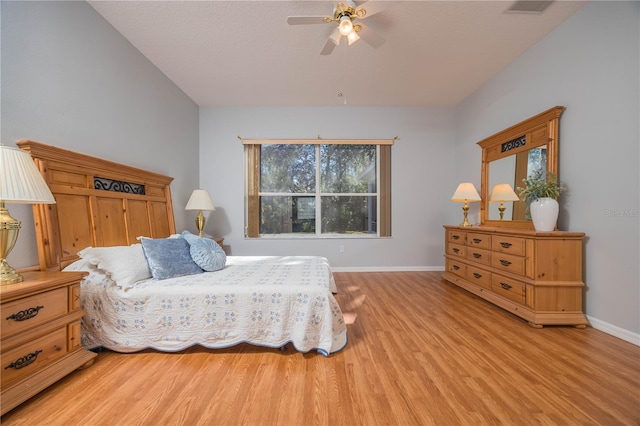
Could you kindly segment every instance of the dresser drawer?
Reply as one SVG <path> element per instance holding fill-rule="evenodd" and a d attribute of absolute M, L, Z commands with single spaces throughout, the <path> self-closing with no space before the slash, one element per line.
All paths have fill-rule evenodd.
<path fill-rule="evenodd" d="M 491 251 L 474 247 L 467 247 L 467 259 L 486 265 L 491 265 L 491 258 L 492 254 Z"/>
<path fill-rule="evenodd" d="M 466 278 L 471 282 L 482 287 L 487 289 L 491 289 L 491 272 L 482 269 L 467 265 L 466 272 Z"/>
<path fill-rule="evenodd" d="M 467 246 L 480 248 L 487 249 L 491 249 L 491 236 L 486 234 L 468 232 L 467 235 Z"/>
<path fill-rule="evenodd" d="M 446 261 L 446 269 L 447 271 L 464 278 L 466 274 L 466 264 L 447 258 Z"/>
<path fill-rule="evenodd" d="M 466 247 L 463 245 L 451 243 L 448 243 L 447 248 L 447 253 L 454 256 L 462 257 L 462 258 L 466 257 Z"/>
<path fill-rule="evenodd" d="M 526 285 L 518 281 L 496 274 L 492 274 L 491 283 L 491 290 L 495 293 L 503 296 L 513 301 L 524 305 L 526 300 L 525 295 Z"/>
<path fill-rule="evenodd" d="M 510 272 L 514 274 L 520 275 L 524 275 L 525 270 L 525 266 L 524 257 L 515 256 L 507 254 L 494 252 L 491 259 L 491 266 L 497 269 Z"/>
<path fill-rule="evenodd" d="M 455 243 L 464 245 L 465 243 L 465 238 L 466 232 L 457 230 L 448 230 L 447 233 L 447 241 Z"/>
<path fill-rule="evenodd" d="M 67 352 L 67 327 L 65 326 L 37 339 L 28 342 L 20 346 L 1 355 L 1 369 L 0 373 L 1 377 L 0 381 L 3 388 L 12 382 L 40 370 L 46 364 L 54 360 L 64 356 Z"/>
<path fill-rule="evenodd" d="M 2 313 L 1 326 L 1 337 L 4 338 L 24 331 L 35 326 L 46 322 L 52 319 L 62 316 L 68 312 L 68 292 L 67 287 L 64 287 L 30 296 L 25 298 L 2 304 L 1 309 Z"/>
<path fill-rule="evenodd" d="M 491 247 L 493 251 L 511 254 L 513 255 L 524 256 L 525 254 L 525 239 L 517 237 L 494 235 L 492 238 L 492 243 Z"/>

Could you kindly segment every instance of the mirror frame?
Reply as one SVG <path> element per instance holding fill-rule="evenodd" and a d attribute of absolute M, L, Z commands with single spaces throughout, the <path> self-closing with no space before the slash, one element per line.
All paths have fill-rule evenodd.
<path fill-rule="evenodd" d="M 524 229 L 534 229 L 531 220 L 489 220 L 489 201 L 490 189 L 489 171 L 491 162 L 537 147 L 547 145 L 547 171 L 558 175 L 559 122 L 560 116 L 566 107 L 556 106 L 510 127 L 476 143 L 482 148 L 481 189 L 481 225 L 485 226 Z"/>

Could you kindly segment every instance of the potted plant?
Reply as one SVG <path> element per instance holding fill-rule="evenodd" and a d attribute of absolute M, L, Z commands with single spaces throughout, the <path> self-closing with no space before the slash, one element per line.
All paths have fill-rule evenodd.
<path fill-rule="evenodd" d="M 556 225 L 559 209 L 557 198 L 565 187 L 558 183 L 557 177 L 554 173 L 538 170 L 523 180 L 524 187 L 517 187 L 520 197 L 528 205 L 533 223 L 536 231 L 544 232 L 553 231 Z"/>

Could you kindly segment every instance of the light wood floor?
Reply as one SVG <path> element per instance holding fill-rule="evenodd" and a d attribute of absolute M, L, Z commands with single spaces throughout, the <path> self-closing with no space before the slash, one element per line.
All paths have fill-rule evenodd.
<path fill-rule="evenodd" d="M 149 351 L 134 354 L 100 353 L 92 367 L 74 373 L 2 417 L 2 425 L 356 425 L 537 425 L 640 425 L 640 348 L 591 328 L 582 330 L 570 327 L 530 328 L 525 322 L 460 289 L 440 281 L 440 272 L 401 272 L 395 273 L 337 273 L 338 300 L 347 318 L 354 322 L 348 325 L 349 345 L 341 352 L 326 358 L 315 353 L 301 354 L 288 347 L 286 351 L 242 345 L 224 350 L 208 350 L 198 347 L 172 354 Z"/>

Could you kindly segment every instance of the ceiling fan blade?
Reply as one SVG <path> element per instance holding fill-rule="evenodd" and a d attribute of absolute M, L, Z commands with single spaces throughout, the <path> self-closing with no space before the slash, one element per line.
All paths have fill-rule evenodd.
<path fill-rule="evenodd" d="M 287 23 L 290 25 L 318 24 L 325 23 L 325 19 L 328 17 L 322 16 L 289 16 L 287 19 Z"/>
<path fill-rule="evenodd" d="M 332 32 L 325 43 L 324 47 L 321 51 L 321 55 L 327 55 L 331 54 L 335 47 L 339 44 L 341 35 L 337 26 Z"/>
<path fill-rule="evenodd" d="M 374 15 L 382 11 L 387 7 L 386 2 L 376 1 L 366 1 L 358 6 L 355 10 L 355 13 L 360 19 L 364 19 Z"/>
<path fill-rule="evenodd" d="M 381 36 L 364 24 L 360 23 L 361 24 L 357 24 L 362 28 L 357 32 L 358 36 L 368 44 L 374 48 L 378 48 L 384 44 L 386 40 Z"/>

